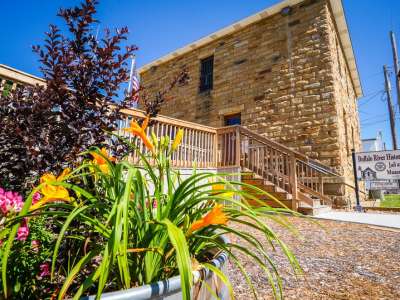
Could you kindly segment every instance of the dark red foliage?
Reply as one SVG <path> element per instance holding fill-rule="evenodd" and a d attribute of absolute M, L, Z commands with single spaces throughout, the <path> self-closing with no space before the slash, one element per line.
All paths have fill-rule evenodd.
<path fill-rule="evenodd" d="M 69 33 L 62 34 L 56 25 L 51 25 L 43 46 L 36 46 L 32 49 L 38 54 L 43 75 L 46 82 L 45 86 L 28 87 L 13 92 L 7 96 L 0 96 L 0 185 L 6 185 L 14 189 L 23 190 L 36 180 L 41 173 L 48 171 L 58 172 L 63 168 L 77 161 L 80 152 L 93 145 L 103 145 L 107 138 L 105 131 L 110 132 L 116 128 L 120 109 L 131 104 L 133 97 L 126 97 L 121 103 L 115 100 L 122 84 L 129 79 L 127 61 L 137 48 L 133 46 L 121 46 L 127 41 L 128 29 L 124 27 L 113 32 L 106 30 L 103 36 L 98 39 L 91 33 L 97 21 L 94 17 L 98 0 L 87 0 L 78 7 L 60 10 L 58 14 L 65 22 Z M 143 96 L 146 109 L 152 116 L 156 115 L 165 99 L 166 93 L 178 83 L 185 79 L 187 75 L 184 71 L 166 90 L 157 94 L 154 101 L 150 101 L 148 95 Z"/>

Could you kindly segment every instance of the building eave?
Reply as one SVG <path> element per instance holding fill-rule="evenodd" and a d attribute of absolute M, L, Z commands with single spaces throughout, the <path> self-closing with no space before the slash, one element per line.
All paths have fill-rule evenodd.
<path fill-rule="evenodd" d="M 235 23 L 209 35 L 189 44 L 170 53 L 145 65 L 138 69 L 139 74 L 143 73 L 153 67 L 157 66 L 173 59 L 179 56 L 190 52 L 223 37 L 240 30 L 245 27 L 278 13 L 284 8 L 288 6 L 293 6 L 305 1 L 303 0 L 285 0 L 264 10 Z M 338 33 L 349 68 L 350 75 L 354 84 L 354 86 L 357 98 L 362 97 L 362 90 L 352 45 L 343 7 L 341 0 L 329 0 L 337 27 Z"/>
<path fill-rule="evenodd" d="M 11 80 L 15 80 L 22 83 L 34 85 L 35 84 L 41 84 L 45 83 L 45 80 L 41 78 L 25 72 L 19 70 L 3 64 L 0 64 L 0 77 L 6 78 Z"/>

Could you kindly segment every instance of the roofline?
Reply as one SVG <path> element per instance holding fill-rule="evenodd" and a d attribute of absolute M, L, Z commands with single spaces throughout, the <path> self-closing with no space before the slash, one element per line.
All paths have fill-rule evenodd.
<path fill-rule="evenodd" d="M 11 67 L 3 64 L 0 64 L 0 71 L 2 68 L 12 72 L 16 73 L 25 77 L 27 77 L 37 81 L 39 81 L 44 83 L 45 81 L 44 79 L 28 73 L 22 71 Z M 26 83 L 30 83 L 20 78 L 17 79 L 20 80 Z M 2 74 L 7 77 L 9 77 L 5 74 Z"/>
<path fill-rule="evenodd" d="M 278 13 L 285 7 L 297 5 L 305 0 L 285 0 L 248 17 L 200 39 L 176 50 L 139 68 L 138 71 L 140 74 L 148 70 L 152 67 L 156 66 L 171 60 L 181 55 L 188 53 L 209 43 L 237 31 L 247 26 Z M 353 49 L 343 7 L 341 0 L 328 0 L 331 6 L 334 19 L 336 24 L 339 37 L 349 69 L 352 81 L 353 81 L 357 99 L 363 94 Z"/>

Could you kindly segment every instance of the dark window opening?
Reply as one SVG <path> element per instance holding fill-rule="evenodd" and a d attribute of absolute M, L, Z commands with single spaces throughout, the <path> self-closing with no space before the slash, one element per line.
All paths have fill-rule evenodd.
<path fill-rule="evenodd" d="M 211 56 L 201 60 L 200 79 L 200 83 L 199 92 L 203 92 L 208 91 L 213 89 L 213 68 L 214 56 Z"/>
<path fill-rule="evenodd" d="M 241 123 L 241 115 L 242 114 L 238 113 L 236 114 L 235 114 L 224 116 L 224 125 L 227 126 L 240 125 Z"/>

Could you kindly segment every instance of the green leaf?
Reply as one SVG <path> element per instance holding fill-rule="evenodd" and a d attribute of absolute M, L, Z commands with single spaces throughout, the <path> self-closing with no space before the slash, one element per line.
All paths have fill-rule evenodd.
<path fill-rule="evenodd" d="M 89 208 L 89 206 L 82 206 L 84 207 L 77 208 L 73 211 L 71 213 L 65 221 L 63 226 L 60 231 L 53 251 L 51 269 L 51 278 L 53 281 L 55 266 L 60 246 L 65 233 L 68 228 L 70 224 L 75 218 L 76 217 L 85 210 Z"/>
<path fill-rule="evenodd" d="M 63 285 L 59 293 L 58 298 L 59 300 L 63 299 L 68 289 L 73 282 L 75 278 L 82 269 L 96 254 L 96 252 L 92 251 L 90 251 L 90 252 L 80 259 L 79 261 L 72 269 L 65 280 Z"/>
<path fill-rule="evenodd" d="M 191 260 L 189 251 L 185 236 L 182 231 L 169 220 L 164 218 L 160 223 L 164 225 L 167 229 L 169 238 L 176 252 L 176 259 L 181 279 L 182 297 L 186 300 L 190 300 L 191 296 L 192 276 Z"/>

